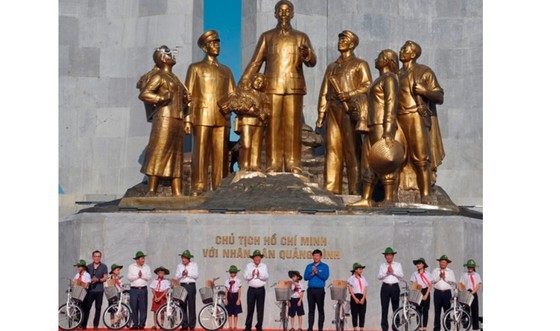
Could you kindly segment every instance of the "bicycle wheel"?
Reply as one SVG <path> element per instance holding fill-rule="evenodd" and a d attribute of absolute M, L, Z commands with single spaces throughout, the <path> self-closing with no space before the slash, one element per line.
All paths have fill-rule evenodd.
<path fill-rule="evenodd" d="M 421 316 L 419 312 L 415 307 L 411 306 L 407 306 L 406 309 L 404 307 L 400 307 L 393 313 L 392 322 L 392 331 L 415 331 L 419 329 L 421 321 Z"/>
<path fill-rule="evenodd" d="M 65 330 L 72 330 L 76 328 L 81 325 L 83 317 L 83 312 L 82 308 L 72 302 L 67 308 L 67 304 L 60 306 L 58 312 L 59 320 L 58 324 L 60 329 Z"/>
<path fill-rule="evenodd" d="M 282 304 L 280 316 L 281 324 L 282 322 L 282 327 L 283 331 L 287 331 L 288 329 L 288 315 L 287 302 L 283 300 Z"/>
<path fill-rule="evenodd" d="M 456 315 L 453 307 L 445 311 L 443 318 L 443 326 L 446 331 L 466 331 L 471 329 L 472 323 L 472 318 L 466 310 L 461 307 L 457 308 Z"/>
<path fill-rule="evenodd" d="M 216 305 L 214 309 L 214 303 L 210 303 L 203 307 L 200 311 L 198 317 L 200 325 L 206 330 L 210 331 L 214 331 L 222 328 L 225 324 L 227 320 L 228 316 L 226 309 L 221 305 Z"/>
<path fill-rule="evenodd" d="M 335 307 L 335 323 L 336 331 L 343 331 L 344 329 L 344 313 L 342 310 L 342 305 L 339 303 L 337 303 Z"/>
<path fill-rule="evenodd" d="M 184 317 L 184 313 L 181 307 L 173 302 L 169 303 L 169 302 L 160 307 L 156 312 L 157 325 L 162 329 L 167 330 L 173 330 L 177 328 L 182 324 Z"/>
<path fill-rule="evenodd" d="M 103 322 L 106 327 L 110 329 L 116 330 L 121 329 L 128 325 L 131 318 L 131 309 L 125 304 L 121 304 L 120 311 L 117 303 L 113 303 L 106 308 L 103 314 Z"/>

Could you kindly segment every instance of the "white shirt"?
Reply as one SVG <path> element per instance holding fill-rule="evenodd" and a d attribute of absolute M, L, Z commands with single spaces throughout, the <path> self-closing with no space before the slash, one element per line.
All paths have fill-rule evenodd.
<path fill-rule="evenodd" d="M 393 274 L 387 274 L 387 272 L 389 265 L 387 262 L 382 263 L 380 267 L 378 275 L 378 279 L 382 281 L 384 283 L 391 284 L 395 284 L 399 282 L 399 278 L 405 277 L 404 276 L 404 275 L 402 267 L 400 263 L 398 262 L 393 261 L 391 264 L 393 269 Z"/>
<path fill-rule="evenodd" d="M 150 287 L 151 288 L 159 292 L 163 292 L 168 289 L 170 288 L 170 282 L 169 280 L 164 278 L 160 280 L 158 277 L 151 282 Z M 159 284 L 159 290 L 158 287 L 158 282 Z"/>
<path fill-rule="evenodd" d="M 233 293 L 237 293 L 242 286 L 241 280 L 239 278 L 235 277 L 233 278 L 229 277 L 225 282 L 224 284 L 228 291 L 229 292 Z M 231 292 L 230 289 L 230 281 L 232 281 L 235 283 L 231 284 Z"/>
<path fill-rule="evenodd" d="M 462 275 L 460 282 L 466 285 L 467 290 L 474 290 L 470 276 L 471 275 L 467 272 Z M 480 284 L 482 282 L 481 279 L 480 275 L 476 272 L 474 272 L 472 273 L 475 284 L 475 286 Z"/>
<path fill-rule="evenodd" d="M 359 281 L 357 275 L 353 275 L 347 280 L 347 284 L 352 287 L 352 290 L 354 294 L 363 294 L 365 289 L 368 285 L 367 281 L 363 276 L 359 277 Z M 361 288 L 360 285 L 360 281 L 361 283 Z"/>
<path fill-rule="evenodd" d="M 452 289 L 451 285 L 446 282 L 456 282 L 455 276 L 453 271 L 447 267 L 444 271 L 445 276 L 445 280 L 441 279 L 440 276 L 441 269 L 438 267 L 439 268 L 435 268 L 432 272 L 434 288 L 441 291 L 450 290 Z"/>
<path fill-rule="evenodd" d="M 291 298 L 298 298 L 298 299 L 303 296 L 304 289 L 302 283 L 301 285 L 301 281 L 297 281 L 299 282 L 292 282 L 291 289 Z M 296 284 L 297 286 L 297 291 L 296 288 Z"/>
<path fill-rule="evenodd" d="M 177 279 L 182 283 L 195 283 L 199 276 L 198 265 L 194 262 L 190 261 L 186 266 L 182 263 L 179 263 L 176 270 L 175 277 Z M 182 276 L 182 272 L 186 269 L 188 273 L 186 276 Z"/>
<path fill-rule="evenodd" d="M 140 287 L 147 286 L 149 281 L 152 277 L 150 268 L 146 263 L 141 267 L 136 264 L 138 263 L 134 263 L 128 266 L 128 270 L 127 277 L 130 282 L 131 287 Z M 142 273 L 142 277 L 137 276 L 140 270 Z"/>
<path fill-rule="evenodd" d="M 423 275 L 426 280 L 424 280 L 418 271 L 414 272 L 411 277 L 410 280 L 422 286 L 423 289 L 428 287 L 429 283 L 433 283 L 433 278 L 432 274 L 425 270 L 423 274 Z M 428 284 L 425 283 L 428 282 Z"/>
<path fill-rule="evenodd" d="M 267 281 L 269 277 L 268 270 L 266 264 L 261 263 L 257 266 L 252 262 L 245 267 L 244 273 L 244 277 L 248 282 L 249 287 L 259 288 L 265 286 Z M 253 274 L 254 269 L 258 270 L 258 276 Z"/>
<path fill-rule="evenodd" d="M 82 273 L 82 276 L 81 281 L 85 283 L 91 283 L 91 277 L 89 273 L 88 272 L 84 270 Z M 80 274 L 78 271 L 73 279 L 73 280 L 77 280 L 79 278 Z"/>

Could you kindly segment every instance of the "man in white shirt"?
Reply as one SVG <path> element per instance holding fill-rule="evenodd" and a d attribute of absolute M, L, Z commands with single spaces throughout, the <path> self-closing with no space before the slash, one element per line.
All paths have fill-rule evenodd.
<path fill-rule="evenodd" d="M 452 287 L 448 282 L 456 282 L 455 276 L 453 271 L 446 266 L 452 262 L 446 255 L 442 255 L 437 261 L 439 261 L 439 268 L 435 268 L 432 272 L 434 293 L 434 307 L 435 311 L 434 318 L 434 331 L 441 331 L 441 311 L 445 312 L 451 305 L 450 301 L 452 296 Z"/>
<path fill-rule="evenodd" d="M 192 262 L 191 260 L 193 256 L 189 250 L 186 250 L 179 255 L 182 261 L 178 265 L 176 270 L 175 277 L 179 281 L 181 286 L 187 290 L 187 301 L 180 305 L 186 314 L 181 327 L 181 330 L 194 330 L 196 323 L 196 288 L 195 283 L 199 276 L 198 266 L 196 262 Z"/>
<path fill-rule="evenodd" d="M 247 302 L 247 315 L 245 325 L 245 331 L 251 331 L 255 305 L 257 308 L 257 322 L 255 327 L 257 331 L 262 331 L 264 314 L 265 292 L 265 286 L 269 276 L 266 264 L 262 263 L 261 261 L 264 255 L 258 250 L 255 250 L 250 257 L 254 261 L 246 265 L 244 272 L 244 279 L 248 281 Z"/>
<path fill-rule="evenodd" d="M 382 254 L 385 256 L 386 262 L 382 263 L 379 269 L 378 279 L 383 282 L 380 293 L 381 305 L 382 309 L 381 316 L 381 326 L 383 331 L 389 331 L 388 315 L 390 301 L 391 303 L 393 313 L 399 306 L 399 300 L 400 292 L 399 281 L 404 275 L 402 267 L 399 262 L 394 261 L 394 255 L 398 253 L 388 246 Z"/>
<path fill-rule="evenodd" d="M 148 292 L 147 288 L 149 281 L 151 278 L 151 269 L 145 262 L 145 255 L 142 251 L 138 251 L 133 259 L 137 261 L 128 266 L 128 270 L 127 277 L 130 282 L 130 307 L 132 311 L 132 318 L 133 324 L 132 329 L 144 329 L 147 317 L 148 297 Z"/>

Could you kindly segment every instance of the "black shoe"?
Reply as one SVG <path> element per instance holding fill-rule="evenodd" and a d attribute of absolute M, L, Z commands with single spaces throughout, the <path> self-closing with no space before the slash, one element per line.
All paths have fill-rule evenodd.
<path fill-rule="evenodd" d="M 180 330 L 189 330 L 189 328 L 187 327 L 181 327 Z"/>

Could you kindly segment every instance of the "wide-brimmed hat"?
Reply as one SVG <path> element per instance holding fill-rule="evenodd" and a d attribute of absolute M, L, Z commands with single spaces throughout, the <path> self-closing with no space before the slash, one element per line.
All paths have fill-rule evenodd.
<path fill-rule="evenodd" d="M 248 257 L 253 258 L 256 256 L 261 256 L 261 258 L 265 256 L 261 253 L 261 251 L 260 250 L 256 250 L 252 252 L 254 253 Z"/>
<path fill-rule="evenodd" d="M 119 268 L 122 269 L 123 267 L 123 265 L 113 264 L 111 266 L 111 271 L 112 273 L 115 269 Z"/>
<path fill-rule="evenodd" d="M 468 259 L 470 260 L 467 260 L 466 264 L 462 265 L 465 267 L 475 268 L 478 267 L 473 259 Z"/>
<path fill-rule="evenodd" d="M 298 278 L 299 281 L 300 279 L 301 281 L 302 277 L 299 271 L 295 270 L 292 270 L 288 271 L 288 274 L 291 279 L 295 274 Z"/>
<path fill-rule="evenodd" d="M 354 265 L 353 266 L 351 272 L 353 272 L 357 269 L 360 268 L 364 269 L 366 266 L 361 264 L 361 263 L 356 262 L 352 264 Z"/>
<path fill-rule="evenodd" d="M 74 266 L 79 267 L 86 267 L 87 265 L 86 261 L 82 259 L 78 261 Z"/>
<path fill-rule="evenodd" d="M 179 253 L 179 256 L 184 257 L 190 259 L 193 257 L 194 257 L 189 250 L 187 250 L 183 251 L 180 255 Z"/>
<path fill-rule="evenodd" d="M 228 268 L 227 272 L 231 273 L 233 273 L 231 272 L 236 273 L 240 271 L 236 265 L 231 265 L 229 269 Z"/>
<path fill-rule="evenodd" d="M 367 156 L 369 165 L 375 173 L 382 175 L 393 173 L 401 166 L 404 161 L 404 146 L 398 140 L 393 140 L 392 144 L 388 144 L 385 139 L 381 139 L 373 144 Z"/>
<path fill-rule="evenodd" d="M 162 266 L 159 267 L 154 270 L 155 275 L 156 274 L 160 271 L 164 271 L 165 275 L 169 275 L 170 271 L 169 273 L 169 270 Z"/>
<path fill-rule="evenodd" d="M 135 257 L 133 259 L 135 260 L 141 257 L 144 257 L 148 255 L 146 255 L 141 251 L 137 251 Z"/>
<path fill-rule="evenodd" d="M 453 262 L 447 258 L 449 257 L 445 256 L 447 255 L 442 255 L 439 259 L 435 259 L 438 261 L 445 260 L 449 263 Z"/>
<path fill-rule="evenodd" d="M 392 254 L 394 255 L 398 253 L 391 248 L 392 247 L 387 247 L 383 253 L 381 254 L 385 255 L 388 254 Z"/>
<path fill-rule="evenodd" d="M 415 260 L 413 260 L 413 264 L 416 265 L 419 263 L 423 263 L 424 264 L 424 268 L 426 268 L 429 266 L 426 263 L 425 259 L 422 257 L 419 258 Z"/>

